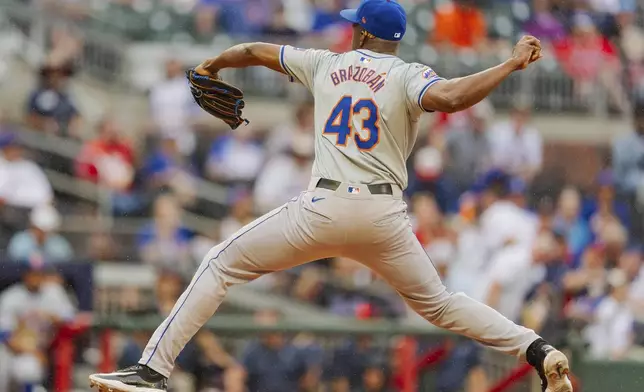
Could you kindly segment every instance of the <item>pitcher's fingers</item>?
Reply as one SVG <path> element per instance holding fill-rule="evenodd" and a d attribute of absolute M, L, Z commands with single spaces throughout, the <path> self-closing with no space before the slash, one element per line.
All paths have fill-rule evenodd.
<path fill-rule="evenodd" d="M 522 41 L 527 44 L 540 47 L 540 42 L 536 37 L 532 36 L 523 36 L 521 40 Z"/>

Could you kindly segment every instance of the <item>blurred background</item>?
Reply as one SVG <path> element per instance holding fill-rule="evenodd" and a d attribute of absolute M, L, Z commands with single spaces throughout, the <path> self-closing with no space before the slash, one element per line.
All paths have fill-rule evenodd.
<path fill-rule="evenodd" d="M 262 69 L 226 70 L 223 77 L 246 91 L 249 125 L 231 133 L 223 123 L 208 117 L 193 104 L 182 71 L 236 43 L 257 40 L 349 51 L 351 27 L 339 21 L 338 11 L 355 2 L 335 0 L 0 0 L 0 391 L 87 391 L 87 374 L 134 364 L 153 330 L 168 313 L 208 249 L 260 215 L 296 196 L 308 183 L 313 153 L 313 113 L 309 93 L 282 75 Z M 463 291 L 536 330 L 571 355 L 577 392 L 636 391 L 644 381 L 644 273 L 641 256 L 644 239 L 644 35 L 641 0 L 407 0 L 409 28 L 399 52 L 402 59 L 430 64 L 443 77 L 458 77 L 504 61 L 520 34 L 531 33 L 542 40 L 545 59 L 504 82 L 489 99 L 461 113 L 426 115 L 409 165 L 410 183 L 407 195 L 415 232 L 452 291 Z M 171 387 L 173 391 L 288 391 L 519 392 L 540 390 L 529 367 L 463 339 L 442 333 L 414 315 L 378 277 L 350 259 L 322 260 L 232 289 L 223 307 L 180 355 Z"/>

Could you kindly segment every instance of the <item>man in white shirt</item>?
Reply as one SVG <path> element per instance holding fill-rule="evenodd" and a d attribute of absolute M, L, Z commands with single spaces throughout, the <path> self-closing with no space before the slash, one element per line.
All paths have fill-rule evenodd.
<path fill-rule="evenodd" d="M 556 243 L 552 234 L 544 231 L 537 239 L 533 247 L 518 243 L 506 246 L 494 255 L 484 277 L 484 291 L 487 304 L 494 308 L 509 319 L 516 322 L 520 320 L 525 298 L 531 289 L 545 277 L 546 270 L 544 264 L 552 260 L 556 250 Z"/>
<path fill-rule="evenodd" d="M 0 294 L 0 391 L 10 390 L 9 385 L 13 384 L 23 388 L 29 386 L 33 387 L 42 383 L 45 377 L 46 350 L 50 343 L 55 326 L 72 319 L 75 313 L 75 309 L 64 290 L 58 283 L 48 282 L 47 275 L 47 267 L 41 264 L 30 266 L 23 276 L 22 282 L 10 287 Z"/>
<path fill-rule="evenodd" d="M 222 182 L 228 184 L 242 184 L 247 185 L 252 183 L 258 176 L 265 163 L 266 153 L 262 146 L 256 139 L 256 134 L 252 126 L 243 126 L 231 133 L 227 133 L 214 140 L 210 148 L 205 164 L 204 170 L 208 178 L 216 182 Z"/>
<path fill-rule="evenodd" d="M 180 151 L 184 156 L 191 155 L 195 148 L 196 140 L 193 127 L 195 114 L 200 114 L 190 93 L 187 82 L 184 76 L 182 63 L 175 59 L 171 59 L 166 62 L 166 81 L 155 85 L 150 92 L 149 99 L 149 104 L 152 117 L 155 124 L 162 136 L 172 138 L 176 141 Z"/>
<path fill-rule="evenodd" d="M 480 201 L 483 211 L 480 218 L 480 231 L 482 236 L 487 257 L 491 258 L 494 254 L 505 246 L 517 243 L 529 249 L 534 241 L 538 228 L 538 220 L 526 210 L 519 207 L 512 201 L 508 199 L 511 191 L 511 178 L 506 173 L 499 171 L 492 171 L 487 173 L 481 186 L 485 189 L 482 192 Z"/>
<path fill-rule="evenodd" d="M 312 165 L 312 158 L 314 151 L 314 147 L 313 140 L 304 135 L 297 134 L 291 141 L 289 150 L 285 154 L 280 154 L 270 159 L 258 177 L 254 192 L 255 204 L 259 212 L 264 213 L 269 211 L 283 204 L 293 197 L 297 196 L 309 181 L 310 173 Z"/>
<path fill-rule="evenodd" d="M 613 360 L 624 359 L 633 342 L 633 330 L 634 318 L 628 303 L 629 286 L 626 273 L 618 269 L 614 269 L 608 273 L 608 283 L 610 287 L 610 294 L 600 302 L 594 313 L 594 319 L 586 328 L 584 332 L 586 338 L 590 344 L 589 353 L 594 359 Z"/>
<path fill-rule="evenodd" d="M 529 124 L 530 116 L 530 107 L 519 103 L 512 111 L 509 121 L 505 121 L 494 124 L 489 133 L 490 143 L 492 154 L 493 166 L 520 177 L 527 181 L 531 180 L 541 169 L 543 160 L 543 142 L 541 134 Z"/>
<path fill-rule="evenodd" d="M 0 206 L 6 204 L 10 206 L 28 208 L 33 208 L 37 206 L 50 203 L 53 198 L 53 191 L 48 179 L 42 169 L 35 163 L 23 157 L 23 151 L 18 142 L 16 135 L 12 134 L 0 135 Z"/>

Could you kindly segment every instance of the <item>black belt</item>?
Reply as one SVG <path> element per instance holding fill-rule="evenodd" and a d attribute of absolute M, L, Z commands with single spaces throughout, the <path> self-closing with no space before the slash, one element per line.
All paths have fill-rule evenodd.
<path fill-rule="evenodd" d="M 365 185 L 369 190 L 371 194 L 378 195 L 393 195 L 393 190 L 391 184 L 375 184 L 371 185 Z M 330 190 L 335 191 L 341 186 L 341 182 L 329 179 L 321 178 L 317 183 L 316 187 Z"/>

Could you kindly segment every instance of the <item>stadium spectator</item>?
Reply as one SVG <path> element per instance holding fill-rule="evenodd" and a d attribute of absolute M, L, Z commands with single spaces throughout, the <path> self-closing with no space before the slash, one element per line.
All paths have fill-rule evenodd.
<path fill-rule="evenodd" d="M 158 268 L 166 268 L 184 274 L 193 274 L 195 263 L 191 259 L 190 244 L 193 234 L 181 224 L 181 208 L 175 197 L 170 194 L 163 194 L 156 199 L 153 206 L 153 216 L 152 221 L 142 227 L 138 235 L 138 247 L 139 255 L 143 261 Z"/>
<path fill-rule="evenodd" d="M 79 131 L 80 123 L 80 116 L 78 111 L 70 96 L 66 90 L 66 84 L 72 70 L 67 67 L 51 65 L 44 65 L 40 70 L 40 80 L 38 85 L 34 91 L 30 94 L 27 104 L 27 123 L 33 128 L 48 133 L 74 137 L 80 137 Z"/>
<path fill-rule="evenodd" d="M 487 262 L 487 255 L 482 250 L 486 248 L 483 243 L 484 239 L 479 228 L 478 212 L 479 206 L 475 195 L 467 193 L 462 195 L 459 201 L 459 211 L 453 222 L 453 227 L 457 233 L 457 237 L 455 243 L 455 250 L 454 259 L 447 271 L 447 275 L 445 281 L 449 290 L 453 292 L 463 292 L 473 298 L 480 299 L 481 293 L 478 286 L 480 282 L 480 274 Z"/>
<path fill-rule="evenodd" d="M 230 207 L 231 205 L 230 214 L 222 220 L 219 233 L 219 239 L 223 240 L 230 237 L 244 226 L 254 220 L 256 216 L 254 212 L 254 207 L 252 195 L 248 189 L 243 187 L 241 188 L 230 190 L 229 203 Z"/>
<path fill-rule="evenodd" d="M 291 40 L 298 35 L 298 31 L 289 26 L 284 7 L 284 5 L 280 2 L 272 12 L 272 16 L 269 21 L 268 24 L 261 29 L 262 34 L 278 40 Z"/>
<path fill-rule="evenodd" d="M 552 339 L 553 342 L 563 339 L 562 335 L 566 329 L 565 320 L 562 314 L 565 299 L 563 291 L 563 280 L 570 268 L 568 258 L 566 240 L 562 233 L 552 233 L 555 243 L 548 261 L 545 265 L 545 274 L 542 280 L 535 285 L 528 296 L 528 301 L 523 311 L 523 322 L 526 327 L 531 328 Z M 546 232 L 548 236 L 551 232 Z"/>
<path fill-rule="evenodd" d="M 491 256 L 508 245 L 520 245 L 529 249 L 536 236 L 538 225 L 538 220 L 525 210 L 519 207 L 509 199 L 511 178 L 506 173 L 495 170 L 487 173 L 481 181 L 480 185 L 483 189 L 480 194 L 481 213 L 479 226 L 481 234 L 484 239 L 483 244 L 485 248 L 484 253 L 486 258 Z"/>
<path fill-rule="evenodd" d="M 552 5 L 550 0 L 533 0 L 532 3 L 533 12 L 529 21 L 524 24 L 523 29 L 529 34 L 539 38 L 542 42 L 542 44 L 556 42 L 566 37 L 566 31 L 561 21 L 556 17 L 552 11 Z"/>
<path fill-rule="evenodd" d="M 628 305 L 628 281 L 625 271 L 614 269 L 608 273 L 607 280 L 609 287 L 609 295 L 600 301 L 585 332 L 585 336 L 590 344 L 589 351 L 590 357 L 597 359 L 621 360 L 625 358 L 633 342 L 633 330 L 634 318 L 631 310 Z"/>
<path fill-rule="evenodd" d="M 445 276 L 455 253 L 454 244 L 454 234 L 447 226 L 443 216 L 434 198 L 430 195 L 421 193 L 417 193 L 412 198 L 412 212 L 414 220 L 414 231 L 417 238 L 437 268 L 441 276 Z"/>
<path fill-rule="evenodd" d="M 194 260 L 200 261 L 208 252 L 213 247 L 232 236 L 247 224 L 251 223 L 255 218 L 253 200 L 251 191 L 244 187 L 234 188 L 229 190 L 227 203 L 230 207 L 230 213 L 220 221 L 218 227 L 213 232 L 208 235 L 197 235 L 192 242 L 191 247 Z"/>
<path fill-rule="evenodd" d="M 311 29 L 314 32 L 320 32 L 344 22 L 340 16 L 340 12 L 344 7 L 344 0 L 313 0 L 314 7 L 313 23 Z"/>
<path fill-rule="evenodd" d="M 30 217 L 30 221 L 31 227 L 27 230 L 17 233 L 12 237 L 8 247 L 8 257 L 14 261 L 24 262 L 36 259 L 42 259 L 48 262 L 66 262 L 71 260 L 74 256 L 74 252 L 69 242 L 63 237 L 55 232 L 60 227 L 61 219 L 60 214 L 52 205 L 43 205 L 34 208 L 31 212 Z"/>
<path fill-rule="evenodd" d="M 541 133 L 530 124 L 531 107 L 527 104 L 520 102 L 513 107 L 509 121 L 501 121 L 493 125 L 489 134 L 493 162 L 493 166 L 510 174 L 518 176 L 529 182 L 533 179 L 536 174 L 541 170 L 543 158 L 543 143 Z"/>
<path fill-rule="evenodd" d="M 328 309 L 331 313 L 349 317 L 354 317 L 361 320 L 379 318 L 385 318 L 392 319 L 404 317 L 408 310 L 399 296 L 375 274 L 363 265 L 351 259 L 341 257 L 317 264 L 321 267 L 328 265 L 328 274 L 321 268 L 317 268 L 308 275 L 309 293 L 309 298 Z M 302 271 L 299 283 L 303 280 L 306 271 Z"/>
<path fill-rule="evenodd" d="M 118 125 L 112 118 L 104 117 L 97 126 L 97 137 L 85 143 L 76 160 L 76 175 L 80 178 L 104 185 L 111 189 L 120 191 L 130 189 L 134 176 L 134 151 L 130 142 L 121 136 L 121 131 Z"/>
<path fill-rule="evenodd" d="M 91 260 L 98 261 L 108 261 L 121 260 L 125 257 L 122 254 L 122 248 L 114 239 L 114 238 L 107 233 L 98 232 L 91 235 L 87 241 L 86 248 L 82 254 Z"/>
<path fill-rule="evenodd" d="M 644 101 L 643 97 L 639 97 L 635 101 L 634 113 L 633 131 L 619 136 L 614 140 L 612 147 L 612 159 L 615 179 L 618 191 L 623 193 L 633 198 L 637 195 L 640 195 L 640 203 L 644 205 Z"/>
<path fill-rule="evenodd" d="M 312 102 L 308 101 L 299 105 L 294 113 L 294 117 L 292 121 L 280 125 L 271 131 L 266 141 L 266 151 L 268 155 L 273 155 L 285 152 L 291 148 L 294 138 L 305 139 L 307 137 L 312 145 L 314 137 L 314 108 Z"/>
<path fill-rule="evenodd" d="M 34 162 L 24 157 L 24 151 L 19 142 L 18 137 L 14 134 L 8 133 L 0 135 L 0 207 L 4 204 L 10 206 L 30 209 L 37 206 L 50 203 L 53 199 L 53 191 L 48 179 L 42 169 Z"/>
<path fill-rule="evenodd" d="M 596 190 L 594 197 L 587 200 L 584 207 L 586 217 L 590 224 L 591 229 L 596 236 L 599 233 L 602 227 L 609 222 L 616 221 L 620 223 L 626 228 L 630 228 L 631 220 L 629 206 L 622 201 L 616 198 L 615 194 L 613 173 L 609 170 L 604 170 L 599 173 L 595 182 Z"/>
<path fill-rule="evenodd" d="M 623 28 L 629 24 L 629 20 L 634 19 L 637 6 L 637 2 L 632 0 L 591 0 L 589 3 L 594 13 L 594 17 L 598 22 L 598 26 L 603 35 L 610 39 L 618 38 Z"/>
<path fill-rule="evenodd" d="M 313 141 L 310 137 L 297 135 L 292 139 L 289 150 L 285 153 L 279 154 L 271 158 L 260 173 L 257 179 L 254 196 L 256 207 L 261 214 L 278 207 L 299 194 L 302 190 L 307 188 L 311 173 L 314 148 Z"/>
<path fill-rule="evenodd" d="M 300 386 L 303 381 L 311 383 L 308 379 L 312 373 L 314 379 L 318 379 L 319 369 L 319 358 L 310 358 L 311 353 L 306 350 L 302 350 L 287 341 L 285 336 L 278 332 L 263 333 L 259 339 L 250 342 L 242 355 L 242 363 L 247 373 L 247 386 L 248 390 L 260 392 L 279 392 L 300 390 Z M 272 310 L 264 310 L 256 313 L 256 324 L 261 325 L 273 325 L 279 321 L 279 314 Z"/>
<path fill-rule="evenodd" d="M 254 139 L 255 135 L 251 127 L 245 126 L 238 129 L 234 132 L 225 134 L 214 141 L 211 147 L 204 171 L 208 177 L 214 181 L 224 183 L 230 185 L 239 184 L 243 184 L 247 185 L 253 183 L 260 171 L 265 160 L 265 152 L 261 145 Z"/>
<path fill-rule="evenodd" d="M 303 32 L 304 33 L 310 31 L 313 22 L 314 14 L 313 10 L 315 5 L 308 1 L 292 0 L 282 0 L 281 2 L 284 8 L 287 24 L 299 32 Z"/>
<path fill-rule="evenodd" d="M 557 43 L 555 47 L 560 64 L 569 76 L 574 80 L 576 93 L 590 108 L 597 100 L 598 87 L 604 88 L 613 104 L 620 110 L 625 113 L 628 105 L 619 77 L 620 67 L 617 50 L 613 44 L 605 37 L 601 36 L 591 16 L 583 13 L 577 13 L 572 20 L 572 35 Z"/>
<path fill-rule="evenodd" d="M 451 126 L 446 135 L 446 162 L 445 175 L 455 186 L 459 195 L 468 190 L 473 184 L 477 176 L 485 172 L 491 168 L 492 159 L 490 142 L 486 134 L 487 122 L 489 118 L 488 111 L 485 105 L 478 104 L 463 113 L 467 118 L 461 125 Z"/>
<path fill-rule="evenodd" d="M 71 26 L 62 23 L 51 26 L 48 32 L 49 36 L 48 49 L 46 63 L 64 68 L 69 72 L 69 77 L 73 72 L 74 66 L 80 59 L 83 47 L 83 36 Z M 73 2 L 63 2 L 57 7 L 52 7 L 55 13 L 56 9 L 64 12 L 66 17 L 71 17 L 82 22 L 85 16 L 82 12 L 82 8 L 88 9 L 87 6 L 74 1 L 77 13 L 68 6 Z"/>
<path fill-rule="evenodd" d="M 631 287 L 631 292 L 635 293 L 637 284 L 635 283 L 640 277 L 640 272 L 642 272 L 642 249 L 640 245 L 631 245 L 623 251 L 617 265 L 620 270 L 624 271 L 629 282 L 634 284 Z"/>
<path fill-rule="evenodd" d="M 626 249 L 628 238 L 628 234 L 626 230 L 619 222 L 613 220 L 605 223 L 599 230 L 597 234 L 597 241 L 604 247 L 604 254 L 608 266 L 616 266 L 622 253 Z"/>
<path fill-rule="evenodd" d="M 170 190 L 179 197 L 184 204 L 188 204 L 194 199 L 196 191 L 195 177 L 186 162 L 186 158 L 180 152 L 175 138 L 165 136 L 160 140 L 159 145 L 145 161 L 141 169 L 141 176 L 147 191 L 154 193 L 166 190 Z"/>
<path fill-rule="evenodd" d="M 537 221 L 537 231 L 539 226 L 539 217 L 534 214 L 530 211 L 528 209 L 526 193 L 527 193 L 528 187 L 527 183 L 520 177 L 513 177 L 510 181 L 509 185 L 508 196 L 508 200 L 510 201 L 518 207 L 524 210 L 530 215 Z"/>
<path fill-rule="evenodd" d="M 395 390 L 390 387 L 390 378 L 387 361 L 381 358 L 371 358 L 362 376 L 362 384 L 358 389 L 359 392 L 392 392 Z"/>
<path fill-rule="evenodd" d="M 194 128 L 195 120 L 201 112 L 194 102 L 184 75 L 184 67 L 178 59 L 171 59 L 166 62 L 165 67 L 166 74 L 164 82 L 156 83 L 150 92 L 149 103 L 152 118 L 155 128 L 159 130 L 160 136 L 174 138 L 181 153 L 186 156 L 192 155 L 196 141 Z"/>
<path fill-rule="evenodd" d="M 545 266 L 552 261 L 555 254 L 557 245 L 552 233 L 542 232 L 536 238 L 532 248 L 524 244 L 518 243 L 505 246 L 494 254 L 486 271 L 484 281 L 486 303 L 497 310 L 509 319 L 517 322 L 521 321 L 521 315 L 524 300 L 534 285 L 542 281 L 545 276 Z M 516 279 L 519 275 L 522 279 Z"/>
<path fill-rule="evenodd" d="M 563 283 L 564 292 L 572 296 L 572 300 L 567 303 L 565 311 L 568 318 L 574 321 L 584 323 L 591 319 L 593 310 L 605 294 L 605 290 L 607 283 L 607 276 L 605 252 L 601 245 L 596 244 L 587 248 L 584 252 L 581 259 L 581 265 L 576 269 L 570 271 L 564 276 Z"/>
<path fill-rule="evenodd" d="M 96 138 L 85 143 L 76 160 L 75 167 L 76 175 L 80 178 L 97 183 L 111 191 L 111 199 L 113 211 L 116 215 L 128 215 L 140 211 L 143 207 L 143 203 L 140 197 L 133 189 L 135 176 L 135 162 L 134 151 L 130 142 L 121 136 L 121 131 L 117 123 L 109 117 L 104 117 L 98 125 L 98 134 Z"/>
<path fill-rule="evenodd" d="M 216 3 L 216 1 L 206 0 L 201 1 L 197 1 L 195 5 L 193 14 L 194 16 L 194 20 L 192 24 L 192 35 L 197 42 L 211 42 L 220 27 L 218 24 L 218 16 L 220 12 L 220 8 Z"/>
<path fill-rule="evenodd" d="M 293 283 L 286 283 L 278 281 L 273 282 L 273 290 L 277 289 L 287 293 L 295 299 L 317 304 L 322 305 L 326 304 L 325 298 L 324 285 L 326 276 L 321 266 L 315 264 L 302 266 L 296 270 L 298 275 L 294 278 Z M 279 286 L 290 285 L 291 289 Z"/>
<path fill-rule="evenodd" d="M 333 290 L 323 291 L 321 287 L 316 287 L 311 284 L 312 289 L 322 290 L 322 302 L 331 313 L 339 316 L 352 317 L 356 316 L 356 310 L 360 308 L 365 302 L 364 297 L 351 288 L 357 288 L 364 287 L 371 278 L 370 271 L 364 269 L 362 266 L 351 259 L 341 257 L 332 259 L 329 264 L 329 275 L 331 280 L 342 288 L 349 288 L 348 290 Z M 307 270 L 308 274 L 302 272 L 302 280 L 309 278 L 310 281 L 312 273 Z"/>
<path fill-rule="evenodd" d="M 568 248 L 572 255 L 573 259 L 577 260 L 581 255 L 585 247 L 589 245 L 592 240 L 592 233 L 587 221 L 581 216 L 581 196 L 578 190 L 572 187 L 567 187 L 560 193 L 558 201 L 557 208 L 553 221 L 553 227 L 560 232 L 566 237 Z"/>
<path fill-rule="evenodd" d="M 411 157 L 410 160 L 412 167 L 409 173 L 409 185 L 406 192 L 410 195 L 420 192 L 433 194 L 442 211 L 448 213 L 454 212 L 457 208 L 453 199 L 453 192 L 448 181 L 445 177 L 444 172 L 445 165 L 444 158 L 444 142 L 442 133 L 430 131 L 426 136 L 425 143 L 418 143 L 418 147 Z"/>
<path fill-rule="evenodd" d="M 487 39 L 487 27 L 484 15 L 473 0 L 458 0 L 446 3 L 438 7 L 434 14 L 434 27 L 430 34 L 430 40 L 437 45 L 438 48 L 444 50 L 455 50 L 468 49 L 479 50 L 485 43 Z"/>
<path fill-rule="evenodd" d="M 23 274 L 22 281 L 10 287 L 0 294 L 0 390 L 11 390 L 10 385 L 19 390 L 31 389 L 43 385 L 47 379 L 47 350 L 52 340 L 56 327 L 72 319 L 76 311 L 65 291 L 60 285 L 48 278 L 48 266 L 42 264 L 31 264 L 28 270 Z"/>
<path fill-rule="evenodd" d="M 622 254 L 619 264 L 619 268 L 625 272 L 631 284 L 629 295 L 629 302 L 634 315 L 640 321 L 644 316 L 644 260 L 641 246 L 634 245 Z"/>
<path fill-rule="evenodd" d="M 469 341 L 465 341 L 454 344 L 448 341 L 447 346 L 448 353 L 446 358 L 438 364 L 439 369 L 436 384 L 436 390 L 439 392 L 454 392 L 458 391 L 477 392 L 487 391 L 489 387 L 489 381 L 485 370 L 483 366 L 483 356 L 484 352 L 481 346 L 474 342 Z"/>
<path fill-rule="evenodd" d="M 363 391 L 369 391 L 368 386 L 376 386 L 386 380 L 386 376 L 388 371 L 387 367 L 383 360 L 387 356 L 387 352 L 382 348 L 377 347 L 374 343 L 373 338 L 365 335 L 350 339 L 344 342 L 333 351 L 325 367 L 326 378 L 330 380 L 330 390 L 334 392 Z"/>

